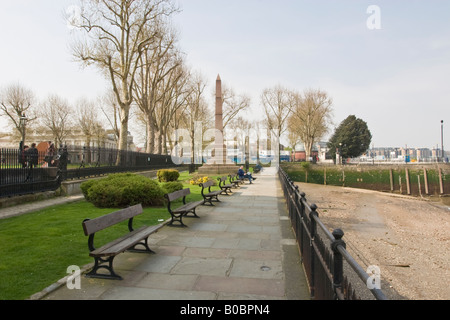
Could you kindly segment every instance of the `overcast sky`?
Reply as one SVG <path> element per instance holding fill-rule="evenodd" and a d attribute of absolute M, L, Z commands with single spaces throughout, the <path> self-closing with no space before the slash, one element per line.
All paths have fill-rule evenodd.
<path fill-rule="evenodd" d="M 212 88 L 218 73 L 226 85 L 231 87 L 238 93 L 248 94 L 252 99 L 252 111 L 248 117 L 256 117 L 263 112 L 259 96 L 264 89 L 280 85 L 301 91 L 308 88 L 324 89 L 334 100 L 334 121 L 336 126 L 349 115 L 353 114 L 367 122 L 372 133 L 374 146 L 440 147 L 441 133 L 440 121 L 445 120 L 444 146 L 450 147 L 450 0 L 398 0 L 394 1 L 334 0 L 177 0 L 182 11 L 174 17 L 174 22 L 179 31 L 180 45 L 190 67 L 195 71 L 201 72 Z M 95 98 L 106 91 L 108 84 L 95 69 L 82 69 L 72 59 L 69 47 L 71 34 L 62 15 L 68 7 L 78 4 L 76 0 L 1 0 L 0 5 L 0 87 L 19 82 L 33 90 L 41 100 L 49 94 L 56 93 L 74 102 L 80 97 Z M 376 4 L 380 14 L 367 8 Z"/>

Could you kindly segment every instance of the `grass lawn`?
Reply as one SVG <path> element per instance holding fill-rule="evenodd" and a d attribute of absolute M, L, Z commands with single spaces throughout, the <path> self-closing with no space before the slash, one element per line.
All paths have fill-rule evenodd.
<path fill-rule="evenodd" d="M 119 209 L 100 209 L 85 201 L 60 205 L 28 214 L 3 220 L 0 220 L 0 300 L 23 300 L 49 286 L 67 275 L 67 268 L 72 265 L 83 266 L 94 261 L 89 255 L 87 239 L 82 230 L 82 221 L 87 218 L 92 219 L 112 212 Z M 144 208 L 144 213 L 135 219 L 134 226 L 137 228 L 143 225 L 155 225 L 170 218 L 170 215 L 165 207 L 157 208 Z M 98 233 L 95 243 L 97 247 L 118 237 L 128 232 L 127 221 L 121 224 Z M 200 186 L 188 184 L 190 177 L 188 173 L 181 173 L 179 181 L 183 182 L 185 188 L 191 188 L 191 194 L 188 199 L 193 201 L 202 199 Z"/>

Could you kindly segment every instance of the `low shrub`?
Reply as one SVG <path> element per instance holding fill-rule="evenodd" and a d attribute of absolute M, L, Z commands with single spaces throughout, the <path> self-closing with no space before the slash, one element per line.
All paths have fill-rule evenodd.
<path fill-rule="evenodd" d="M 82 184 L 81 188 L 85 196 L 86 200 L 92 203 L 97 207 L 102 208 L 123 208 L 141 203 L 144 206 L 156 206 L 163 205 L 165 192 L 158 182 L 140 175 L 128 173 L 122 173 L 118 174 L 114 174 L 102 179 L 88 181 Z"/>
<path fill-rule="evenodd" d="M 97 180 L 95 179 L 91 179 L 93 180 L 88 180 L 82 183 L 80 187 L 81 191 L 87 201 L 89 201 L 88 196 L 88 191 L 91 187 Z"/>
<path fill-rule="evenodd" d="M 168 182 L 177 181 L 180 175 L 181 174 L 177 171 L 179 170 L 171 169 L 162 169 L 157 172 L 157 175 L 159 182 Z"/>
<path fill-rule="evenodd" d="M 183 188 L 183 184 L 180 182 L 167 182 L 162 184 L 162 187 L 165 192 L 166 193 L 170 193 L 184 189 Z"/>

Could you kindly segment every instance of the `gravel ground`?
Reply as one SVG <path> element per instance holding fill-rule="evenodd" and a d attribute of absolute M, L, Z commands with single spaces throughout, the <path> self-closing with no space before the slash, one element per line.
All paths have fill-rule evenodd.
<path fill-rule="evenodd" d="M 301 191 L 305 192 L 309 203 L 317 203 L 320 218 L 329 229 L 341 228 L 345 233 L 344 239 L 347 244 L 347 249 L 361 265 L 365 269 L 370 265 L 376 265 L 381 269 L 382 289 L 390 299 L 425 300 L 450 300 L 450 205 L 439 201 L 409 197 L 365 190 L 339 187 L 297 183 Z"/>

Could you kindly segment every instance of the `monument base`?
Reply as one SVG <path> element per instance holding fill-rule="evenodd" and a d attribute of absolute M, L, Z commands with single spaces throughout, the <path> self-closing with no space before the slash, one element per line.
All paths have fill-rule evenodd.
<path fill-rule="evenodd" d="M 206 164 L 199 168 L 198 171 L 199 174 L 206 174 L 221 175 L 219 174 L 228 175 L 233 175 L 238 173 L 239 167 L 235 165 L 229 164 Z"/>

